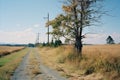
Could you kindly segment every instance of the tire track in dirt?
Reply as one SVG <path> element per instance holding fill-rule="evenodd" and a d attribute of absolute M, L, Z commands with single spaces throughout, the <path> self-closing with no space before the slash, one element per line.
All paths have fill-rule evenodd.
<path fill-rule="evenodd" d="M 28 51 L 28 52 L 24 57 L 22 61 L 18 67 L 15 71 L 13 76 L 12 76 L 11 80 L 30 80 L 30 76 L 27 74 L 29 74 L 29 70 L 27 70 L 27 66 L 29 62 L 29 57 L 30 51 Z"/>

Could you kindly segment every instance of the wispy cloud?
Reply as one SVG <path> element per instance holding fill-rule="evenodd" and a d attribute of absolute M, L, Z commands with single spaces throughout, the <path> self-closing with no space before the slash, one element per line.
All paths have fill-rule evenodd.
<path fill-rule="evenodd" d="M 22 25 L 20 24 L 16 24 L 17 27 L 20 27 Z"/>
<path fill-rule="evenodd" d="M 31 27 L 24 30 L 26 32 L 30 32 L 34 29 L 32 28 Z"/>
<path fill-rule="evenodd" d="M 29 29 L 27 30 L 22 31 L 10 32 L 6 32 L 0 31 L 0 42 L 11 43 L 34 43 L 35 42 L 36 34 L 34 33 Z"/>
<path fill-rule="evenodd" d="M 32 25 L 27 28 L 23 30 L 15 31 L 9 31 L 5 32 L 7 31 L 2 31 L 1 29 L 0 33 L 0 42 L 11 43 L 35 43 L 38 31 L 37 33 L 37 30 L 39 29 L 36 29 L 40 27 L 40 24 L 34 24 Z M 40 40 L 41 42 L 45 42 L 46 40 L 46 36 L 45 38 L 46 35 L 42 33 L 41 35 L 40 33 Z M 20 24 L 16 24 L 16 26 L 22 27 L 22 25 Z"/>
<path fill-rule="evenodd" d="M 40 24 L 34 24 L 33 27 L 36 28 L 40 27 Z"/>

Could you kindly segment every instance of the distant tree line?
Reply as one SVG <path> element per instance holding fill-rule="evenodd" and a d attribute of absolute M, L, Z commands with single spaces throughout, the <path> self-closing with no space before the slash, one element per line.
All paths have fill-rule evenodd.
<path fill-rule="evenodd" d="M 27 44 L 0 44 L 0 46 L 27 46 Z"/>
<path fill-rule="evenodd" d="M 53 47 L 57 47 L 61 45 L 62 45 L 62 41 L 58 39 L 58 40 L 53 41 L 53 39 L 49 44 L 44 42 L 43 42 L 42 46 L 48 46 Z"/>

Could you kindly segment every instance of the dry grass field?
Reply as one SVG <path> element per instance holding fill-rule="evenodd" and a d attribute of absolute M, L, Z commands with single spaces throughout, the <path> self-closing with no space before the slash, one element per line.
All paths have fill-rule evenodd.
<path fill-rule="evenodd" d="M 69 79 L 70 80 L 120 80 L 120 45 L 85 45 L 83 48 L 82 55 L 82 59 L 79 59 L 75 54 L 75 50 L 74 52 L 73 46 L 69 45 L 65 45 L 60 47 L 54 48 L 46 47 L 40 48 L 40 53 L 41 57 L 45 64 L 52 68 L 57 70 L 64 76 L 68 77 Z"/>
<path fill-rule="evenodd" d="M 11 53 L 14 52 L 18 51 L 24 48 L 25 47 L 17 47 L 5 46 L 0 46 L 0 56 L 3 56 Z"/>

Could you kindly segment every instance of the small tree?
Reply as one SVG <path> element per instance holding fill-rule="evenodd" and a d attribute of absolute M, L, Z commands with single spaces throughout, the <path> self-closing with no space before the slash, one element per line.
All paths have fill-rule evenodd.
<path fill-rule="evenodd" d="M 113 38 L 110 36 L 108 36 L 106 40 L 107 44 L 115 44 Z"/>

